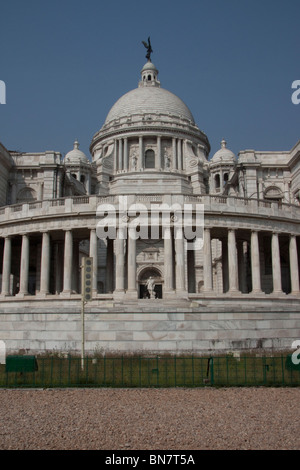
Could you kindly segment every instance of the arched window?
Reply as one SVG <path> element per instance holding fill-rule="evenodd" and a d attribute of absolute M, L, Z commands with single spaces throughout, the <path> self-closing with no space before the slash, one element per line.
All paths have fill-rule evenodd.
<path fill-rule="evenodd" d="M 18 194 L 17 199 L 17 203 L 24 203 L 33 201 L 37 199 L 36 197 L 36 193 L 32 188 L 26 187 L 28 188 L 23 188 Z"/>
<path fill-rule="evenodd" d="M 225 186 L 228 181 L 228 175 L 229 177 L 228 173 L 224 173 L 224 178 L 223 176 L 224 180 L 224 184 Z"/>
<path fill-rule="evenodd" d="M 155 154 L 153 150 L 152 149 L 148 149 L 145 153 L 145 168 L 155 168 Z"/>
<path fill-rule="evenodd" d="M 268 188 L 267 188 L 264 195 L 265 199 L 267 199 L 271 201 L 282 201 L 282 194 L 281 190 L 278 187 L 272 186 Z"/>

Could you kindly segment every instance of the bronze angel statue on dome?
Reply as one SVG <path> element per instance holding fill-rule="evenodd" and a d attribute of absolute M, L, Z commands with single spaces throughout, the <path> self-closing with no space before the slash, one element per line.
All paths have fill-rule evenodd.
<path fill-rule="evenodd" d="M 148 61 L 151 61 L 151 54 L 153 51 L 151 46 L 150 37 L 148 37 L 148 43 L 144 41 L 142 41 L 143 44 L 147 50 L 147 52 L 146 57 Z"/>

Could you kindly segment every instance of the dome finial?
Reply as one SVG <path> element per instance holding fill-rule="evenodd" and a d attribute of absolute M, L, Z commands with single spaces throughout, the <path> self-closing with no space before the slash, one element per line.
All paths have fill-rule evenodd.
<path fill-rule="evenodd" d="M 79 144 L 78 139 L 75 139 L 74 145 L 74 149 L 78 149 L 79 148 Z"/>
<path fill-rule="evenodd" d="M 147 50 L 147 52 L 146 57 L 149 62 L 151 62 L 151 54 L 153 51 L 151 46 L 150 37 L 148 37 L 148 43 L 147 43 L 144 41 L 142 41 L 143 44 Z"/>
<path fill-rule="evenodd" d="M 221 148 L 226 148 L 227 143 L 224 138 L 223 138 L 221 142 Z"/>

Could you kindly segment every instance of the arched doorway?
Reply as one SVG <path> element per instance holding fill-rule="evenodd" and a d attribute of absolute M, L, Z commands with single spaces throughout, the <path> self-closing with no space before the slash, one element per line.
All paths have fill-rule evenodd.
<path fill-rule="evenodd" d="M 160 270 L 151 266 L 146 268 L 142 269 L 138 277 L 139 291 L 139 299 L 149 299 L 150 297 L 146 284 L 149 278 L 152 277 L 154 281 L 154 290 L 155 298 L 161 299 L 163 290 L 162 286 L 163 282 L 162 277 Z"/>

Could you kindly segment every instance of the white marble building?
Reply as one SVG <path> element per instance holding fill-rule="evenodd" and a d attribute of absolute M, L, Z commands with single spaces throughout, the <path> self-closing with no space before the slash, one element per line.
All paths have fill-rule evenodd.
<path fill-rule="evenodd" d="M 81 258 L 90 255 L 94 262 L 92 300 L 85 305 L 86 350 L 197 353 L 249 348 L 290 348 L 294 339 L 300 339 L 299 321 L 300 191 L 300 141 L 287 152 L 267 152 L 244 150 L 235 155 L 227 147 L 225 140 L 221 140 L 220 149 L 211 157 L 208 137 L 198 128 L 191 112 L 181 99 L 160 86 L 157 68 L 149 60 L 142 69 L 139 86 L 121 97 L 112 107 L 101 129 L 93 137 L 90 147 L 91 159 L 79 150 L 79 143 L 63 158 L 59 152 L 23 153 L 8 150 L 0 143 L 0 264 L 1 268 L 0 339 L 5 340 L 8 351 L 80 350 L 81 332 Z M 196 245 L 176 223 L 176 213 L 172 210 L 176 204 L 183 208 L 185 204 L 191 205 L 194 218 L 198 206 L 204 209 L 203 243 Z M 98 210 L 104 206 L 116 211 L 115 237 L 99 237 L 98 225 L 107 220 L 107 214 Z M 126 211 L 120 215 L 120 202 L 125 196 L 129 209 L 145 210 L 148 227 L 141 229 L 136 240 L 134 225 L 140 212 Z M 164 226 L 161 212 L 154 221 L 150 218 L 153 207 L 169 207 L 168 226 Z M 149 298 L 146 282 L 151 275 L 155 285 L 153 298 Z"/>

